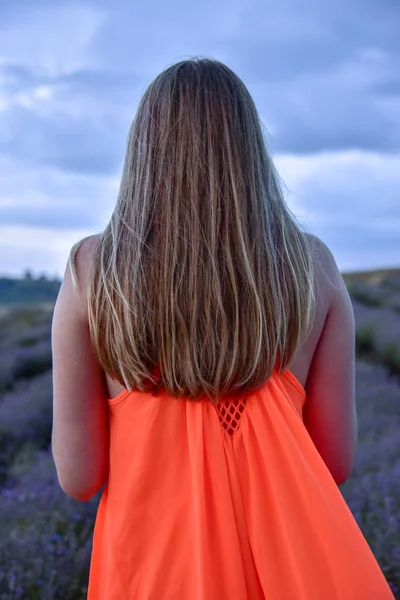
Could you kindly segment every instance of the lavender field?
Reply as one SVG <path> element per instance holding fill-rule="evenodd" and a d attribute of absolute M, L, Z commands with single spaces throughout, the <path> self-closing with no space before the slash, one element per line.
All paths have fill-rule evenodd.
<path fill-rule="evenodd" d="M 86 503 L 79 503 L 68 498 L 59 488 L 50 452 L 52 408 L 50 331 L 52 306 L 30 305 L 25 307 L 0 308 L 0 599 L 48 600 L 53 599 L 78 600 L 86 597 L 92 531 L 99 495 Z M 357 403 L 359 422 L 359 439 L 356 462 L 352 476 L 341 488 L 344 497 L 370 545 L 396 596 L 400 597 L 400 271 L 378 272 L 367 278 L 356 274 L 345 277 L 353 300 L 357 329 Z"/>

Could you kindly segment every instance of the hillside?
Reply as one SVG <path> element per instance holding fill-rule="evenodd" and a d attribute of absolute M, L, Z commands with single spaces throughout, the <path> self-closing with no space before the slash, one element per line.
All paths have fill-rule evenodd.
<path fill-rule="evenodd" d="M 400 309 L 400 268 L 398 269 L 387 269 L 342 273 L 345 282 L 354 299 L 364 298 L 364 304 L 375 305 L 383 305 Z M 28 274 L 22 278 L 14 278 L 0 277 L 0 305 L 43 303 L 55 302 L 61 283 L 59 279 L 49 279 L 43 276 L 35 278 Z"/>
<path fill-rule="evenodd" d="M 42 276 L 36 279 L 32 277 L 18 278 L 8 278 L 4 277 L 0 278 L 0 305 L 6 306 L 20 304 L 49 303 L 54 303 L 56 298 L 62 281 L 55 279 L 48 279 Z"/>
<path fill-rule="evenodd" d="M 400 288 L 400 268 L 393 268 L 391 269 L 380 269 L 367 271 L 347 272 L 343 272 L 342 275 L 346 283 L 350 285 L 354 283 L 363 282 L 369 285 L 386 285 L 392 282 Z"/>

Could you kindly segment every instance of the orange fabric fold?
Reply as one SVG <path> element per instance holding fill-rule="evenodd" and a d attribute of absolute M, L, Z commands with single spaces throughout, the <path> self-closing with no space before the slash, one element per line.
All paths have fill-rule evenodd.
<path fill-rule="evenodd" d="M 276 371 L 261 390 L 247 397 L 236 428 L 231 435 L 223 425 L 216 407 L 207 399 L 195 402 L 174 399 L 161 392 L 158 396 L 136 392 L 124 392 L 109 402 L 110 420 L 110 463 L 109 478 L 99 505 L 94 534 L 88 596 L 89 600 L 354 600 L 393 600 L 393 595 L 369 547 L 331 475 L 315 447 L 301 419 L 306 393 L 289 369 L 282 373 Z"/>

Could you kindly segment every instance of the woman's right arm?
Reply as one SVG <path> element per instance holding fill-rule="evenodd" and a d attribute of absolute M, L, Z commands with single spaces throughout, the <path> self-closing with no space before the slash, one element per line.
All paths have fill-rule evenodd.
<path fill-rule="evenodd" d="M 324 288 L 329 291 L 330 305 L 325 323 L 312 360 L 307 380 L 306 391 L 307 395 L 303 415 L 305 425 L 315 445 L 338 486 L 348 479 L 353 469 L 358 435 L 358 425 L 355 400 L 355 325 L 353 307 L 345 284 L 332 254 L 325 244 L 318 240 L 318 252 Z"/>

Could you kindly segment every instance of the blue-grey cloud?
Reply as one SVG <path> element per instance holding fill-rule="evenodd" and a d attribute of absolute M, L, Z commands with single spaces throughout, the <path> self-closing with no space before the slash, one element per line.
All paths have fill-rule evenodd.
<path fill-rule="evenodd" d="M 127 1 L 114 5 L 99 0 L 86 4 L 90 30 L 90 10 L 103 15 L 101 25 L 95 30 L 84 50 L 91 67 L 81 65 L 55 75 L 32 58 L 29 64 L 5 58 L 0 66 L 0 79 L 11 104 L 9 111 L 0 113 L 0 127 L 4 119 L 12 135 L 0 143 L 0 151 L 37 164 L 53 165 L 73 171 L 110 173 L 117 171 L 121 163 L 127 129 L 133 117 L 141 92 L 162 67 L 176 59 L 193 52 L 210 53 L 224 60 L 241 75 L 253 93 L 266 126 L 273 130 L 273 148 L 278 152 L 306 153 L 354 148 L 392 152 L 400 148 L 400 105 L 388 111 L 385 102 L 400 86 L 400 39 L 397 33 L 400 22 L 400 6 L 388 0 L 381 2 L 356 0 L 351 6 L 342 0 L 333 7 L 327 0 L 312 2 L 300 11 L 292 1 L 286 0 L 273 6 L 258 0 L 248 7 L 239 3 L 214 5 L 209 0 L 201 5 L 185 6 L 174 0 L 167 5 L 159 0 L 135 5 Z M 48 101 L 46 114 L 38 113 L 35 107 L 20 106 L 14 96 L 34 89 L 44 85 L 57 99 Z M 22 13 L 11 3 L 4 4 L 8 18 L 3 22 L 9 27 L 16 27 Z M 24 7 L 34 15 L 34 9 L 51 7 L 50 22 L 55 22 L 54 3 L 35 0 Z M 31 36 L 40 34 L 40 25 L 37 21 Z M 81 44 L 86 43 L 85 31 L 82 25 Z M 60 7 L 65 13 L 69 2 L 63 2 Z M 29 36 L 29 21 L 22 22 Z M 76 103 L 76 111 L 69 110 Z"/>
<path fill-rule="evenodd" d="M 288 200 L 294 204 L 297 213 L 305 223 L 331 247 L 343 269 L 354 269 L 358 266 L 370 267 L 399 265 L 400 249 L 400 201 L 400 154 L 389 156 L 356 152 L 306 157 L 300 155 L 290 157 L 284 156 L 278 160 L 278 165 L 286 175 Z"/>
<path fill-rule="evenodd" d="M 112 207 L 115 203 L 118 191 L 118 179 L 91 174 L 67 172 L 52 168 L 38 168 L 33 165 L 22 170 L 16 160 L 0 160 L 0 172 L 2 176 L 0 199 L 0 228 L 9 226 L 46 228 L 56 231 L 81 229 L 99 231 L 103 229 L 109 218 Z"/>
<path fill-rule="evenodd" d="M 170 63 L 192 55 L 214 56 L 225 62 L 242 77 L 254 97 L 261 116 L 272 136 L 270 144 L 275 154 L 300 157 L 301 178 L 292 186 L 316 231 L 341 255 L 341 264 L 354 259 L 353 267 L 371 264 L 395 263 L 400 252 L 394 227 L 398 222 L 399 191 L 400 109 L 400 5 L 393 0 L 355 0 L 350 4 L 343 1 L 311 0 L 300 8 L 294 0 L 268 1 L 223 0 L 181 4 L 180 0 L 140 2 L 99 0 L 17 0 L 0 1 L 0 228 L 13 227 L 54 231 L 69 242 L 68 231 L 98 231 L 104 226 L 115 202 L 117 180 L 124 157 L 126 136 L 141 94 L 159 71 Z M 358 150 L 361 156 L 357 164 L 345 155 L 347 150 Z M 315 164 L 309 172 L 301 161 L 314 154 Z M 380 156 L 386 165 L 384 169 L 368 158 Z M 344 157 L 343 169 L 334 160 L 335 153 Z M 23 258 L 14 247 L 15 264 Z M 42 245 L 36 257 L 46 256 Z"/>
<path fill-rule="evenodd" d="M 117 170 L 121 157 L 121 151 L 125 138 L 123 132 L 114 126 L 112 122 L 104 123 L 98 120 L 94 122 L 84 117 L 78 117 L 67 119 L 49 119 L 44 116 L 32 115 L 24 108 L 19 108 L 11 111 L 12 128 L 9 136 L 0 145 L 0 151 L 10 156 L 31 164 L 48 165 L 54 166 L 62 169 L 91 174 L 98 173 L 106 174 L 113 173 Z"/>
<path fill-rule="evenodd" d="M 86 227 L 95 229 L 99 224 L 94 212 L 85 211 L 83 206 L 81 210 L 71 210 L 67 207 L 63 206 L 54 211 L 42 210 L 32 207 L 22 209 L 17 206 L 1 208 L 1 215 L 0 224 L 5 223 L 9 226 L 46 228 L 56 230 L 73 229 L 78 230 Z"/>
<path fill-rule="evenodd" d="M 9 96 L 11 106 L 4 117 L 3 134 L 0 139 L 0 152 L 31 164 L 51 165 L 62 169 L 90 173 L 115 173 L 121 164 L 125 145 L 127 128 L 135 111 L 135 87 L 138 83 L 133 74 L 123 76 L 99 70 L 80 69 L 73 72 L 53 77 L 43 72 L 36 72 L 25 67 L 11 64 L 0 66 L 0 75 L 6 83 L 4 86 Z M 38 111 L 36 106 L 30 106 L 23 99 L 36 91 L 45 90 L 50 96 L 43 110 Z"/>

